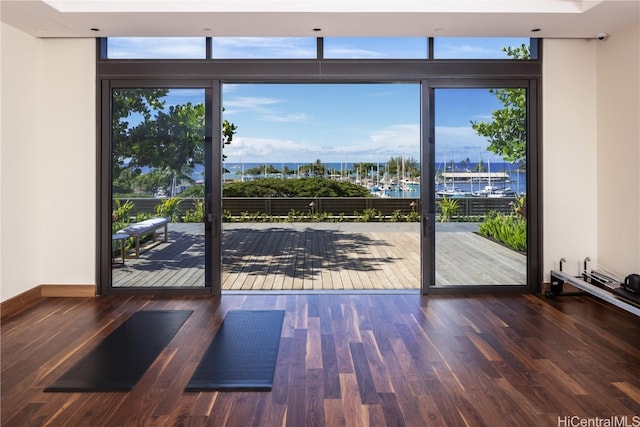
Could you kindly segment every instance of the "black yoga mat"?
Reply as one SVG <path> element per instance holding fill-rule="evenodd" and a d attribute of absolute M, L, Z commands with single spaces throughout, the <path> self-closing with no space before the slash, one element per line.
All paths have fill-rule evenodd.
<path fill-rule="evenodd" d="M 236 310 L 228 313 L 187 386 L 185 391 L 238 390 L 247 390 L 266 391 L 271 389 L 273 381 L 284 315 L 284 311 L 279 310 L 259 311 Z"/>
<path fill-rule="evenodd" d="M 135 313 L 101 342 L 97 347 L 84 357 L 50 386 L 45 388 L 44 392 L 87 392 L 128 391 L 134 386 L 192 313 L 192 311 L 172 310 L 161 311 L 139 311 Z"/>

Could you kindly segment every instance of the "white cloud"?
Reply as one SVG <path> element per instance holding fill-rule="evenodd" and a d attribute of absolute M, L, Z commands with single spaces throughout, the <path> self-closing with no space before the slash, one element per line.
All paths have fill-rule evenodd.
<path fill-rule="evenodd" d="M 334 46 L 336 47 L 327 48 L 324 53 L 325 58 L 359 59 L 376 59 L 386 57 L 380 52 L 359 48 L 355 48 L 343 46 Z"/>
<path fill-rule="evenodd" d="M 231 144 L 224 149 L 228 162 L 237 163 L 241 162 L 250 163 L 296 163 L 305 164 L 320 159 L 325 162 L 382 162 L 391 157 L 403 156 L 420 160 L 420 124 L 399 124 L 373 130 L 361 137 L 330 146 L 318 141 L 236 136 Z M 486 139 L 480 137 L 469 127 L 436 127 L 436 161 L 451 160 L 459 161 L 468 158 L 475 163 L 479 158 L 495 160 L 499 159 L 486 151 L 487 143 Z"/>
<path fill-rule="evenodd" d="M 265 106 L 269 105 L 273 105 L 282 102 L 279 100 L 274 98 L 252 97 L 237 97 L 224 101 L 225 107 L 234 107 L 238 109 L 246 110 L 259 111 L 263 111 Z"/>
<path fill-rule="evenodd" d="M 267 138 L 245 137 L 236 137 L 230 145 L 224 148 L 224 152 L 229 162 L 267 163 L 288 162 L 308 162 L 310 158 L 317 154 L 317 148 L 303 141 L 295 141 L 284 139 Z"/>
<path fill-rule="evenodd" d="M 267 58 L 275 59 L 278 58 L 297 59 L 302 58 L 311 59 L 316 58 L 316 38 L 276 37 L 217 37 L 213 39 L 213 54 L 214 58 L 223 58 L 227 59 L 238 58 L 248 59 Z"/>
<path fill-rule="evenodd" d="M 309 117 L 306 113 L 284 112 L 272 107 L 285 101 L 275 98 L 253 97 L 236 97 L 224 102 L 225 115 L 232 115 L 249 112 L 257 115 L 256 119 L 261 121 L 274 122 L 300 122 L 307 121 Z"/>
<path fill-rule="evenodd" d="M 275 98 L 253 97 L 234 97 L 236 98 L 231 98 L 223 102 L 224 112 L 225 116 L 249 112 L 256 114 L 269 115 L 275 114 L 273 109 L 268 107 L 278 104 L 282 101 Z"/>
<path fill-rule="evenodd" d="M 473 162 L 477 161 L 481 157 L 486 160 L 488 158 L 496 161 L 500 158 L 487 152 L 488 141 L 484 137 L 480 136 L 469 126 L 452 127 L 440 126 L 436 126 L 435 132 L 436 154 L 436 161 L 451 161 L 449 160 L 459 161 L 468 158 Z"/>
<path fill-rule="evenodd" d="M 303 122 L 308 120 L 308 115 L 301 113 L 289 113 L 285 114 L 269 114 L 263 115 L 260 119 L 265 121 L 280 122 Z"/>
<path fill-rule="evenodd" d="M 155 59 L 167 58 L 172 59 L 196 59 L 205 58 L 206 52 L 205 39 L 201 37 L 110 37 L 108 40 L 108 57 L 113 58 L 127 59 L 126 58 L 146 59 L 150 58 Z"/>
<path fill-rule="evenodd" d="M 346 140 L 339 144 L 329 146 L 321 142 L 306 140 L 279 139 L 275 138 L 235 137 L 232 144 L 224 148 L 230 162 L 256 162 L 260 163 L 265 162 L 308 163 L 320 159 L 327 162 L 370 162 L 383 161 L 388 157 L 397 157 L 403 155 L 409 157 L 419 158 L 419 124 L 407 124 L 405 125 L 395 125 L 372 131 L 360 139 Z"/>

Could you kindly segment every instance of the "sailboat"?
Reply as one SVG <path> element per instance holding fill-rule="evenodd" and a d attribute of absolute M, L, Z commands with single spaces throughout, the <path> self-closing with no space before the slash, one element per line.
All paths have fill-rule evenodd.
<path fill-rule="evenodd" d="M 488 183 L 485 187 L 474 194 L 474 195 L 483 197 L 494 198 L 507 197 L 511 197 L 515 196 L 515 192 L 514 192 L 508 187 L 499 188 L 492 185 L 491 182 L 491 168 L 490 161 L 488 158 L 487 162 L 488 166 L 488 176 L 487 174 Z"/>
<path fill-rule="evenodd" d="M 453 174 L 455 171 L 455 165 L 452 161 L 452 170 L 451 187 L 448 187 L 446 177 L 443 176 L 443 180 L 444 188 L 436 191 L 436 197 L 448 197 L 453 198 L 466 197 L 472 194 L 471 193 L 463 191 L 455 187 L 455 174 Z M 446 171 L 446 153 L 445 155 L 445 159 L 443 159 L 443 170 Z"/>

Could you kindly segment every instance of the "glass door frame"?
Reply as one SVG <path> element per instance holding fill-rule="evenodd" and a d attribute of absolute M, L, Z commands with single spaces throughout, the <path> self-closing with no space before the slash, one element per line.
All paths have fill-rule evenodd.
<path fill-rule="evenodd" d="M 541 116 L 540 87 L 539 78 L 518 79 L 474 78 L 472 79 L 427 79 L 422 81 L 422 155 L 423 173 L 428 181 L 428 185 L 421 186 L 422 214 L 421 218 L 422 286 L 422 294 L 484 293 L 500 292 L 537 293 L 541 282 L 542 237 L 541 159 L 540 120 Z M 525 285 L 484 285 L 436 286 L 436 260 L 435 235 L 436 219 L 435 176 L 436 172 L 435 145 L 435 90 L 440 89 L 488 89 L 490 88 L 522 88 L 527 91 L 526 112 L 527 117 L 526 182 L 527 206 L 527 254 L 526 267 L 527 279 Z"/>
<path fill-rule="evenodd" d="M 221 291 L 222 251 L 220 219 L 222 215 L 221 203 L 215 203 L 222 199 L 221 185 L 222 181 L 222 172 L 221 161 L 215 161 L 222 158 L 221 136 L 216 139 L 212 135 L 221 135 L 221 107 L 220 82 L 216 80 L 188 79 L 155 79 L 147 80 L 133 79 L 104 79 L 99 82 L 97 97 L 97 120 L 98 124 L 97 145 L 97 226 L 97 247 L 96 256 L 98 289 L 100 295 L 125 294 L 143 294 L 218 295 Z M 204 242 L 205 246 L 204 265 L 205 271 L 203 287 L 176 288 L 132 287 L 121 288 L 112 286 L 111 244 L 112 172 L 112 92 L 116 89 L 133 89 L 135 88 L 199 89 L 204 90 L 205 98 L 205 228 Z M 215 270 L 221 274 L 214 274 Z"/>

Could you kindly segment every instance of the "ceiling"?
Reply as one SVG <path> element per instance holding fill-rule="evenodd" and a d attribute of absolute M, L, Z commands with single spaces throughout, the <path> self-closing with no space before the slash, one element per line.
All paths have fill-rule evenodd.
<path fill-rule="evenodd" d="M 601 33 L 615 34 L 618 30 L 640 22 L 640 0 L 366 0 L 15 0 L 1 0 L 1 21 L 36 37 L 174 36 L 386 36 L 435 36 L 578 38 L 592 38 Z"/>

